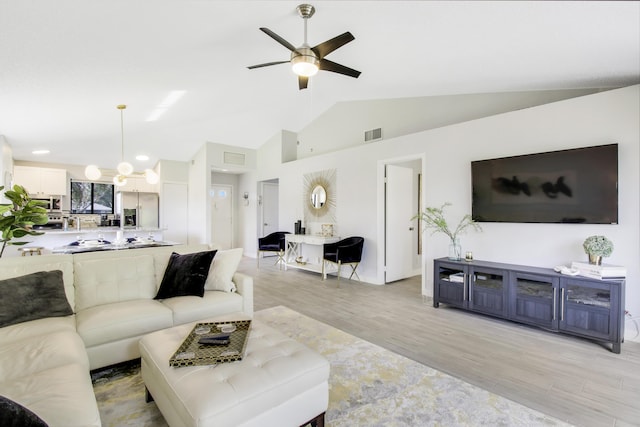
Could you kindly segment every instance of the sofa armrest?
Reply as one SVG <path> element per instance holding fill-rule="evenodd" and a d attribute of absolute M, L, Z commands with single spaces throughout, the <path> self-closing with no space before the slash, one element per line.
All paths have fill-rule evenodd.
<path fill-rule="evenodd" d="M 251 276 L 241 273 L 235 272 L 232 279 L 237 289 L 237 293 L 243 297 L 243 312 L 248 315 L 253 316 L 253 279 Z"/>

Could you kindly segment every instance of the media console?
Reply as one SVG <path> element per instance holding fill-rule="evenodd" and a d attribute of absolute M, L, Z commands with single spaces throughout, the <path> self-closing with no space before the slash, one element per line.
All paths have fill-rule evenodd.
<path fill-rule="evenodd" d="M 540 327 L 548 330 L 610 343 L 614 353 L 620 353 L 624 334 L 624 301 L 625 279 L 602 280 L 560 274 L 551 269 L 482 261 L 456 261 L 442 258 L 434 260 L 434 290 L 433 305 L 437 308 L 440 303 L 521 323 Z"/>

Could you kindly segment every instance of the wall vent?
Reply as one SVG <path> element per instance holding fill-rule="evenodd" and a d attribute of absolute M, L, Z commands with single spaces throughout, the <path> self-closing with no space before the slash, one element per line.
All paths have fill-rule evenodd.
<path fill-rule="evenodd" d="M 367 131 L 365 131 L 364 136 L 364 141 L 366 142 L 370 142 L 382 139 L 382 130 L 381 128 L 377 128 Z"/>
<path fill-rule="evenodd" d="M 228 152 L 224 152 L 224 162 L 225 164 L 229 164 L 243 166 L 245 165 L 245 154 L 241 153 Z"/>

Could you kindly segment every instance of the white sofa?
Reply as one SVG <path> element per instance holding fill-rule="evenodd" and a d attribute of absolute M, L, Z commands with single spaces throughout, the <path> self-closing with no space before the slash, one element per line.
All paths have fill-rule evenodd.
<path fill-rule="evenodd" d="M 26 257 L 0 258 L 0 280 L 15 278 L 37 272 L 61 270 L 66 297 L 74 314 L 62 317 L 50 317 L 22 322 L 0 328 L 0 394 L 32 411 L 50 426 L 100 426 L 100 420 L 89 374 L 90 370 L 139 357 L 138 341 L 143 336 L 151 332 L 208 317 L 234 313 L 253 314 L 253 279 L 235 271 L 242 250 L 219 251 L 214 258 L 208 278 L 218 280 L 212 285 L 208 280 L 203 296 L 181 296 L 159 300 L 154 300 L 172 252 L 183 254 L 208 251 L 208 245 L 187 245 L 140 249 Z M 232 283 L 224 290 L 212 290 L 226 280 L 225 276 L 232 277 Z"/>

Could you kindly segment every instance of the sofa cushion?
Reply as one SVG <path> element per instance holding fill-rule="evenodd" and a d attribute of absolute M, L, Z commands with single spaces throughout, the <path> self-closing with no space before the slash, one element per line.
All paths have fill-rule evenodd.
<path fill-rule="evenodd" d="M 0 382 L 0 393 L 28 408 L 51 426 L 78 427 L 101 426 L 100 416 L 87 366 L 75 363 L 58 366 L 24 377 L 5 382 Z"/>
<path fill-rule="evenodd" d="M 132 250 L 127 252 L 128 256 L 112 257 L 76 257 L 74 264 L 74 274 L 76 290 L 76 311 L 104 304 L 141 299 L 152 299 L 156 293 L 155 280 L 155 273 L 152 255 L 140 255 Z"/>
<path fill-rule="evenodd" d="M 235 249 L 221 250 L 217 252 L 210 268 L 204 288 L 206 290 L 215 290 L 227 292 L 236 292 L 236 287 L 233 281 L 233 276 L 237 269 L 243 254 L 243 248 L 233 248 Z"/>
<path fill-rule="evenodd" d="M 24 340 L 28 338 L 35 337 L 42 335 L 48 335 L 59 331 L 76 332 L 76 321 L 75 316 L 67 316 L 65 317 L 60 317 L 39 319 L 20 323 L 6 327 L 0 328 L 0 347 L 13 342 Z"/>
<path fill-rule="evenodd" d="M 62 270 L 42 271 L 8 279 L 0 280 L 0 327 L 7 326 L 23 322 L 49 317 L 59 317 L 68 316 L 73 314 L 65 293 Z"/>
<path fill-rule="evenodd" d="M 3 396 L 0 396 L 0 425 L 4 427 L 47 427 L 47 424 L 35 414 L 33 412 L 16 402 Z"/>
<path fill-rule="evenodd" d="M 143 299 L 96 306 L 80 311 L 76 314 L 78 334 L 82 337 L 86 347 L 89 347 L 120 340 L 126 338 L 134 337 L 172 326 L 172 311 L 160 302 L 152 299 Z"/>
<path fill-rule="evenodd" d="M 174 252 L 171 255 L 167 266 L 159 289 L 155 299 L 164 299 L 179 296 L 185 296 L 189 295 L 202 297 L 204 290 L 204 286 L 213 259 L 217 251 L 214 250 L 181 255 Z"/>
<path fill-rule="evenodd" d="M 68 364 L 79 364 L 88 371 L 89 363 L 84 344 L 77 333 L 69 331 L 59 331 L 51 334 L 33 337 L 3 345 L 0 349 L 0 382 L 5 382 L 14 379 L 30 376 L 57 366 Z"/>
<path fill-rule="evenodd" d="M 173 313 L 173 323 L 176 325 L 203 319 L 207 317 L 215 316 L 239 312 L 243 312 L 243 298 L 240 294 L 220 291 L 205 291 L 203 297 L 189 296 L 183 296 L 166 299 L 161 302 L 171 309 Z"/>

